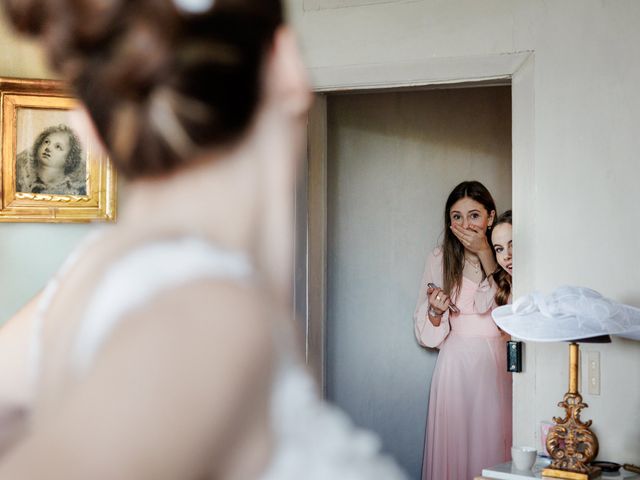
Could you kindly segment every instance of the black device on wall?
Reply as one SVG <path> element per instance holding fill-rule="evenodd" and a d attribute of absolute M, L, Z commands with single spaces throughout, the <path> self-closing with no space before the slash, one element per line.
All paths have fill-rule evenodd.
<path fill-rule="evenodd" d="M 514 373 L 522 372 L 522 342 L 518 341 L 507 341 L 507 371 Z"/>

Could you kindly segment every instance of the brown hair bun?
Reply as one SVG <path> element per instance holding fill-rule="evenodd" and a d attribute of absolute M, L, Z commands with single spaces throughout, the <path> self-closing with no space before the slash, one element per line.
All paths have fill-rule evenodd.
<path fill-rule="evenodd" d="M 166 173 L 189 161 L 197 149 L 233 141 L 247 128 L 260 99 L 262 61 L 277 28 L 284 21 L 280 0 L 216 0 L 208 10 L 198 13 L 180 11 L 171 0 L 3 0 L 9 18 L 20 31 L 41 37 L 52 64 L 70 82 L 86 105 L 114 161 L 122 172 L 131 177 Z"/>

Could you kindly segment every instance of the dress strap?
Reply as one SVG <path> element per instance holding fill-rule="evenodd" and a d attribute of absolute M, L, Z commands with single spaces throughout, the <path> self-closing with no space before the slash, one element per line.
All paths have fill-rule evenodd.
<path fill-rule="evenodd" d="M 125 314 L 143 305 L 161 291 L 174 288 L 199 278 L 218 278 L 240 280 L 248 278 L 253 270 L 246 254 L 224 250 L 195 237 L 183 237 L 145 244 L 133 250 L 120 259 L 109 268 L 97 286 L 86 310 L 75 341 L 71 359 L 73 369 L 82 375 L 89 369 L 97 352 Z"/>

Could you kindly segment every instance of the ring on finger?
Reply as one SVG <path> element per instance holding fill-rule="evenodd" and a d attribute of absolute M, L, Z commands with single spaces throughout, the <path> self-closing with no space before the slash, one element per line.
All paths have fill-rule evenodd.
<path fill-rule="evenodd" d="M 440 300 L 440 296 L 439 293 L 436 297 L 436 300 L 439 301 Z"/>

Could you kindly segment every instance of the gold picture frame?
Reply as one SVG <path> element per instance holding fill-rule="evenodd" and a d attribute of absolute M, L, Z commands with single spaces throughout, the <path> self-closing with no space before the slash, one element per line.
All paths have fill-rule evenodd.
<path fill-rule="evenodd" d="M 0 78 L 0 143 L 1 147 L 0 222 L 48 222 L 53 223 L 72 222 L 113 221 L 116 217 L 116 173 L 93 129 L 87 114 L 62 82 L 54 80 L 41 80 Z"/>

